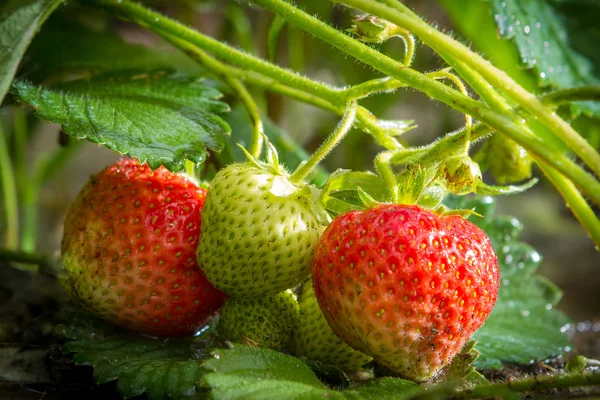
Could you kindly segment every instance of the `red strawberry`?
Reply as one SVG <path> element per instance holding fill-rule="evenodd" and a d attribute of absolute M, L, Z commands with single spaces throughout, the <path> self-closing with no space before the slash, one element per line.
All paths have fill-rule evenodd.
<path fill-rule="evenodd" d="M 71 296 L 88 310 L 116 324 L 133 330 L 156 335 L 182 335 L 194 333 L 220 307 L 225 295 L 210 284 L 198 267 L 195 254 L 199 239 L 201 222 L 200 211 L 207 193 L 183 176 L 172 173 L 163 167 L 153 172 L 148 166 L 131 159 L 122 159 L 91 178 L 70 207 L 65 223 L 62 244 L 62 259 L 68 273 L 64 285 Z"/>
<path fill-rule="evenodd" d="M 499 284 L 499 273 L 496 256 L 488 237 L 478 227 L 457 215 L 440 215 L 416 206 L 392 204 L 379 206 L 363 211 L 352 211 L 337 217 L 324 232 L 315 251 L 313 274 L 315 293 L 329 323 L 338 336 L 357 350 L 369 355 L 407 379 L 426 381 L 432 377 L 460 351 L 475 331 L 483 324 L 496 302 Z"/>

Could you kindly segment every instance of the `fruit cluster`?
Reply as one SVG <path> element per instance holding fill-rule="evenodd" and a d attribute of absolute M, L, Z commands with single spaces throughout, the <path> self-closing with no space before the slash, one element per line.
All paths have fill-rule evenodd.
<path fill-rule="evenodd" d="M 216 173 L 208 193 L 183 176 L 159 168 L 156 172 L 134 160 L 124 159 L 94 176 L 81 192 L 68 213 L 62 245 L 62 259 L 68 273 L 64 284 L 69 292 L 86 309 L 114 323 L 133 330 L 154 335 L 190 335 L 220 309 L 219 329 L 229 340 L 286 351 L 298 356 L 338 366 L 347 371 L 358 371 L 373 358 L 409 380 L 427 381 L 449 363 L 487 318 L 497 298 L 499 280 L 497 261 L 489 239 L 481 230 L 459 215 L 443 215 L 412 205 L 382 204 L 336 216 L 330 223 L 309 185 L 293 181 L 285 171 L 255 162 L 233 164 Z"/>

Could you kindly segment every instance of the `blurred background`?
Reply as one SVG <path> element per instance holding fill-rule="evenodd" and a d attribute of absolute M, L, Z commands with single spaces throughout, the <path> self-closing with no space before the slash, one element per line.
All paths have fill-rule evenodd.
<path fill-rule="evenodd" d="M 517 217 L 525 227 L 521 238 L 535 247 L 544 259 L 538 272 L 555 282 L 566 294 L 558 307 L 577 322 L 590 321 L 586 325 L 600 330 L 600 255 L 552 186 L 534 169 L 541 182 L 524 194 L 497 198 L 498 213 Z M 36 253 L 58 255 L 62 230 L 62 222 L 70 203 L 89 177 L 117 159 L 118 155 L 100 146 L 86 142 L 62 154 L 38 192 L 20 197 L 22 219 L 21 224 L 35 225 L 35 237 L 29 239 Z M 265 58 L 269 57 L 267 35 L 272 18 L 270 14 L 246 4 L 228 0 L 216 1 L 182 0 L 177 2 L 154 0 L 145 3 L 201 31 Z M 280 36 L 274 58 L 278 63 L 318 80 L 341 86 L 354 84 L 379 76 L 369 68 L 351 59 L 318 40 L 292 27 L 285 27 Z M 404 135 L 403 139 L 412 146 L 425 144 L 464 125 L 464 116 L 412 89 L 402 89 L 395 92 L 371 97 L 360 102 L 381 119 L 413 119 L 417 127 Z M 488 2 L 476 0 L 462 1 L 413 0 L 404 2 L 427 20 L 468 43 L 474 40 L 473 31 L 489 34 L 487 42 L 480 37 L 472 47 L 486 54 L 498 39 L 491 11 L 484 13 L 485 18 L 477 18 L 470 11 L 489 8 Z M 309 152 L 313 151 L 337 123 L 338 117 L 322 110 L 277 95 L 251 89 L 257 100 L 269 118 Z M 25 165 L 29 165 L 18 178 L 25 188 L 36 165 L 49 159 L 65 143 L 59 127 L 36 119 L 31 113 L 15 105 L 10 104 L 0 109 L 2 121 L 7 137 L 16 129 L 27 130 Z M 99 32 L 106 30 L 117 32 L 126 42 L 164 49 L 170 49 L 167 44 L 151 33 L 136 26 L 111 18 L 94 9 L 83 9 L 74 4 L 61 9 L 43 29 L 32 48 L 48 46 L 43 41 L 44 29 L 64 29 L 67 38 L 76 35 L 76 24 L 83 24 Z M 368 135 L 354 129 L 346 139 L 323 163 L 330 172 L 342 167 L 358 170 L 373 170 L 372 159 L 380 149 Z M 351 28 L 351 14 L 341 7 L 332 7 L 329 2 L 321 0 L 297 0 L 297 4 L 340 29 Z M 446 66 L 429 48 L 418 43 L 413 68 L 429 72 Z M 391 40 L 377 47 L 396 59 L 402 59 L 404 52 L 402 40 Z M 493 56 L 517 62 L 517 48 L 508 46 L 505 53 L 495 52 Z M 197 68 L 175 50 L 167 50 L 181 58 L 185 68 Z M 58 60 L 65 49 L 59 46 L 45 50 L 54 52 Z M 524 65 L 516 69 L 519 74 L 530 74 L 529 69 Z M 1 280 L 6 280 L 6 270 L 0 268 Z M 486 182 L 493 183 L 493 178 L 486 174 Z M 35 66 L 31 69 L 44 70 L 45 66 Z"/>

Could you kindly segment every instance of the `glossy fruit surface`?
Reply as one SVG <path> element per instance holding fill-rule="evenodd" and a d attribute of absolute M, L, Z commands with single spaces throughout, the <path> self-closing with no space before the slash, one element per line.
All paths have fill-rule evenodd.
<path fill-rule="evenodd" d="M 300 314 L 298 327 L 294 332 L 290 347 L 293 354 L 299 357 L 305 357 L 310 360 L 316 360 L 326 364 L 332 364 L 345 371 L 358 371 L 364 365 L 370 361 L 370 357 L 355 350 L 336 336 L 325 318 L 316 299 L 312 285 L 312 281 L 307 281 L 303 285 L 299 298 Z"/>
<path fill-rule="evenodd" d="M 212 283 L 232 296 L 245 297 L 264 295 L 274 295 L 297 285 L 310 275 L 314 248 L 323 229 L 313 211 L 310 199 L 291 185 L 287 178 L 245 163 L 231 165 L 219 171 L 213 180 L 202 214 L 203 224 L 198 256 L 199 263 Z M 288 188 L 292 189 L 290 194 L 282 195 Z"/>
<path fill-rule="evenodd" d="M 485 321 L 496 301 L 499 283 L 499 273 L 496 256 L 488 237 L 476 226 L 459 215 L 440 215 L 416 206 L 388 204 L 361 211 L 351 211 L 334 219 L 322 236 L 316 249 L 313 267 L 313 277 L 316 296 L 327 319 L 338 336 L 354 348 L 374 357 L 378 361 L 406 378 L 418 381 L 427 381 L 452 360 L 472 335 Z"/>
<path fill-rule="evenodd" d="M 68 211 L 61 248 L 63 261 L 67 274 L 64 284 L 71 297 L 88 310 L 109 321 L 126 328 L 154 335 L 179 335 L 192 334 L 216 312 L 224 299 L 224 294 L 211 285 L 197 265 L 195 254 L 201 226 L 200 213 L 207 193 L 182 175 L 174 174 L 162 167 L 153 172 L 148 166 L 131 159 L 122 159 L 91 178 L 78 195 Z"/>
<path fill-rule="evenodd" d="M 269 348 L 277 350 L 282 350 L 290 340 L 292 333 L 298 325 L 299 310 L 297 300 L 291 291 L 286 291 L 273 296 L 260 296 L 254 299 L 246 298 L 230 298 L 225 301 L 220 315 L 219 326 L 225 336 L 229 340 L 249 345 Z"/>

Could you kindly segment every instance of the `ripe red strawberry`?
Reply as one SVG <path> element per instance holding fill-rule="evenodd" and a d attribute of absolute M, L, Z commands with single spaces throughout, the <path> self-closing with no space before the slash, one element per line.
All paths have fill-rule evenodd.
<path fill-rule="evenodd" d="M 153 172 L 148 166 L 131 159 L 122 159 L 91 178 L 71 205 L 65 223 L 62 244 L 62 260 L 68 273 L 64 285 L 71 296 L 88 310 L 109 321 L 129 329 L 156 335 L 182 335 L 194 333 L 220 307 L 225 295 L 210 284 L 197 264 L 195 254 L 199 239 L 201 222 L 200 212 L 207 192 L 184 177 L 170 172 L 162 167 Z"/>
<path fill-rule="evenodd" d="M 488 237 L 478 227 L 457 215 L 440 215 L 416 206 L 392 204 L 379 206 L 363 211 L 352 211 L 337 217 L 325 231 L 316 248 L 313 266 L 313 277 L 316 296 L 331 327 L 340 338 L 357 350 L 369 355 L 407 379 L 425 381 L 431 378 L 461 350 L 471 336 L 485 321 L 496 301 L 499 284 L 499 273 L 496 256 Z"/>

